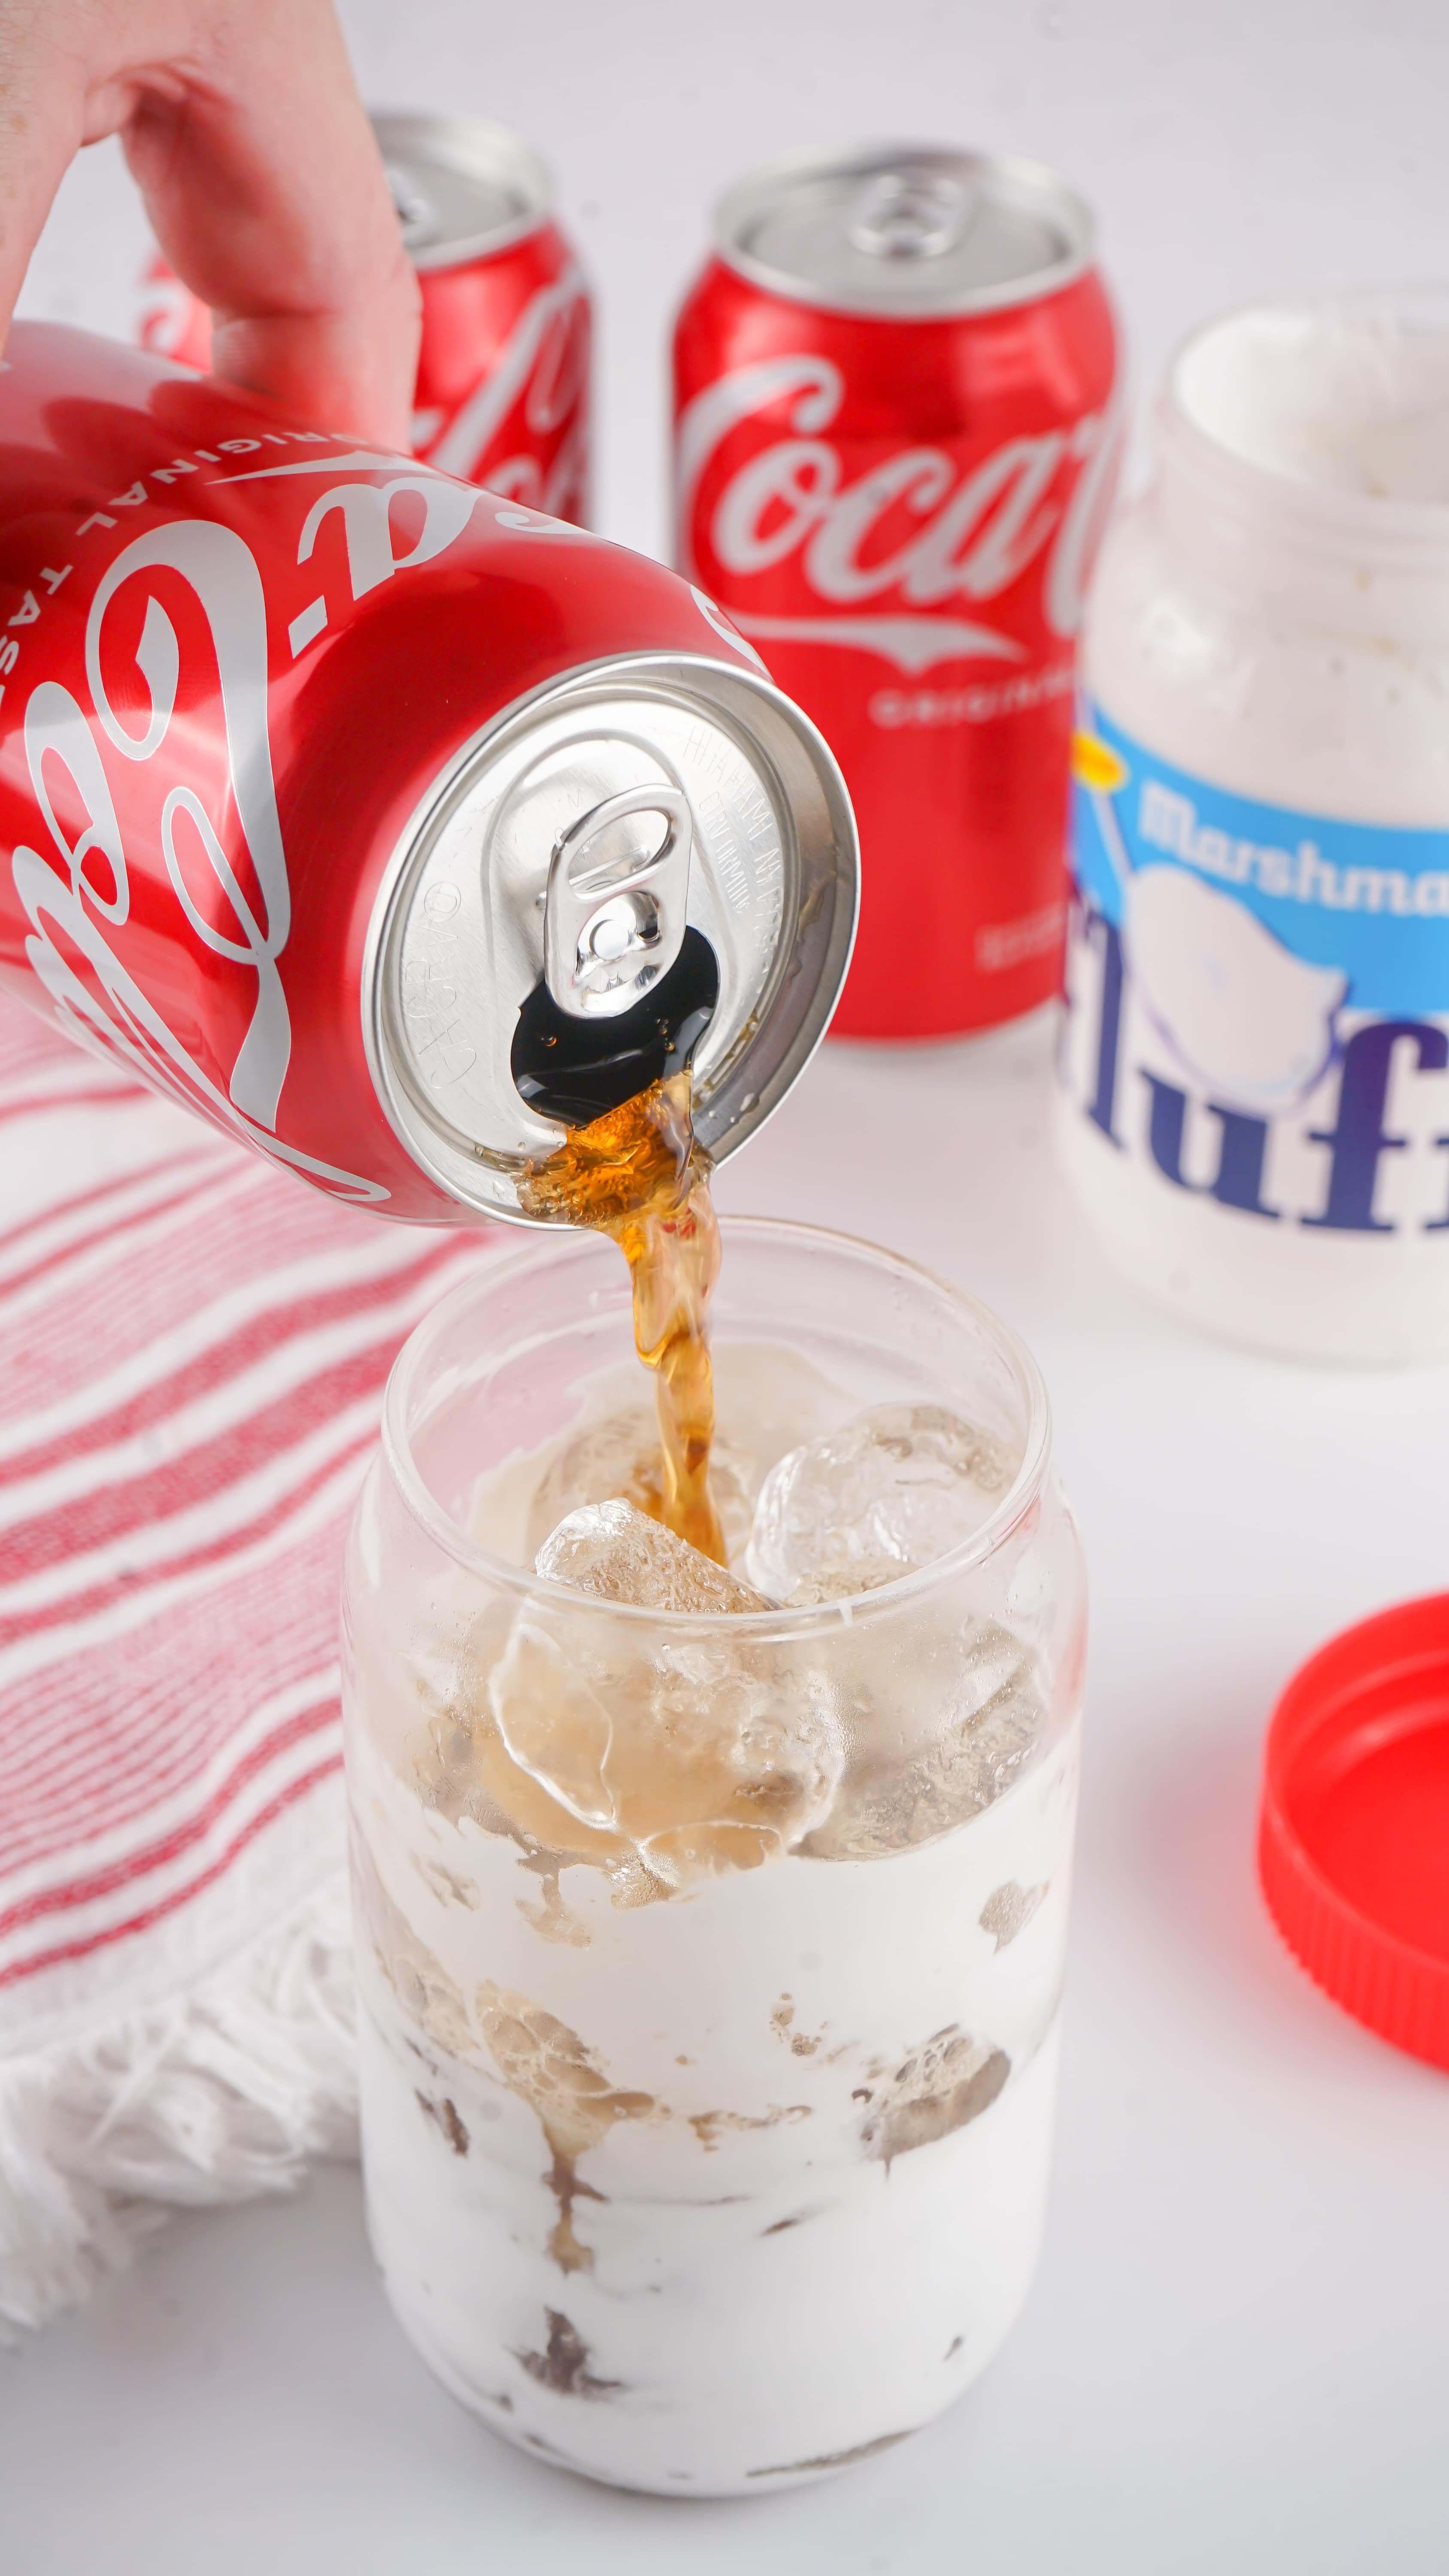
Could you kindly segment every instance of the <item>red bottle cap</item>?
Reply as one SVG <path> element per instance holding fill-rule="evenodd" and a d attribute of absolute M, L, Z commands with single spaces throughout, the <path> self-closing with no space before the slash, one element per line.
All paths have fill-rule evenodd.
<path fill-rule="evenodd" d="M 1449 2070 L 1449 1593 L 1396 1606 L 1340 1634 L 1300 1667 L 1277 1704 L 1268 1730 L 1258 1844 L 1258 1869 L 1267 1905 L 1287 1945 L 1324 1991 L 1361 2022 L 1401 2049 Z"/>

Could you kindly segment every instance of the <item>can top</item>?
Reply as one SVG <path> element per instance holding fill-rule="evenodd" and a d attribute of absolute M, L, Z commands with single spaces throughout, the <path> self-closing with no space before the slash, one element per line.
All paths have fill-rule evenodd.
<path fill-rule="evenodd" d="M 485 120 L 426 113 L 379 111 L 371 115 L 409 257 L 418 271 L 452 266 L 499 251 L 537 229 L 551 211 L 552 187 L 545 165 L 527 144 L 505 127 Z"/>
<path fill-rule="evenodd" d="M 916 320 L 987 311 L 1035 301 L 1064 287 L 1091 263 L 1096 229 L 1088 206 L 1054 171 L 1030 161 L 945 146 L 882 143 L 822 160 L 779 163 L 736 184 L 717 208 L 716 239 L 721 258 L 745 277 L 778 296 L 848 313 Z"/>
<path fill-rule="evenodd" d="M 636 1072 L 669 1021 L 668 1048 L 683 1027 L 693 1065 L 695 1134 L 713 1160 L 728 1154 L 777 1106 L 822 1037 L 849 962 L 857 899 L 857 844 L 848 797 L 833 757 L 811 722 L 753 668 L 683 653 L 631 653 L 577 669 L 513 705 L 464 747 L 428 791 L 394 851 L 373 912 L 363 972 L 364 1036 L 374 1083 L 388 1119 L 416 1162 L 465 1208 L 515 1221 L 550 1222 L 528 1206 L 527 1174 L 595 1111 L 577 1106 L 581 1065 L 618 1077 L 620 1101 L 654 1077 Z"/>

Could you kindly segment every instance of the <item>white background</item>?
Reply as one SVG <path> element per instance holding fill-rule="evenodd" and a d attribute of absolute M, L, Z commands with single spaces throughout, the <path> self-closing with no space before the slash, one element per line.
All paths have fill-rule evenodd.
<path fill-rule="evenodd" d="M 1039 1026 L 973 1045 L 908 1052 L 831 1047 L 771 1129 L 720 1180 L 722 1206 L 804 1215 L 882 1237 L 985 1293 L 1032 1342 L 1054 1395 L 1060 1460 L 1085 1528 L 1096 1602 L 1092 1710 L 1058 2162 L 1046 2258 L 1026 2318 L 979 2390 L 931 2432 L 821 2490 L 733 2507 L 641 2503 L 576 2485 L 496 2445 L 435 2390 L 391 2326 L 364 2251 L 356 2174 L 327 2171 L 297 2204 L 177 2223 L 91 2307 L 0 2368 L 0 2563 L 7 2576 L 241 2576 L 392 2576 L 392 2570 L 774 2571 L 993 2576 L 1269 2576 L 1441 2575 L 1449 2565 L 1449 2082 L 1364 2036 L 1320 1999 L 1279 1950 L 1254 1891 L 1251 1852 L 1259 1742 L 1275 1694 L 1300 1656 L 1350 1617 L 1449 1580 L 1449 1370 L 1388 1376 L 1291 1368 L 1198 1342 L 1115 1284 L 1064 1199 L 1047 1151 L 1047 1033 Z M 521 9 L 426 0 L 352 0 L 343 12 L 369 99 L 498 115 L 543 146 L 592 269 L 602 311 L 602 525 L 612 536 L 663 549 L 665 324 L 703 247 L 709 198 L 758 158 L 874 133 L 966 138 L 1056 161 L 1095 199 L 1144 390 L 1179 333 L 1207 311 L 1265 287 L 1449 273 L 1449 9 L 1415 0 L 996 0 L 547 0 Z M 143 236 L 114 153 L 97 152 L 73 176 L 36 263 L 24 309 L 124 328 Z"/>

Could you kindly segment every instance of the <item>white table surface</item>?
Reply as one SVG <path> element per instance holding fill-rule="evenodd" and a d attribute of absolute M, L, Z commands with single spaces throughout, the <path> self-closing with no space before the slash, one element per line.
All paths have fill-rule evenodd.
<path fill-rule="evenodd" d="M 1302 1654 L 1353 1616 L 1449 1580 L 1449 1369 L 1385 1375 L 1293 1368 L 1195 1339 L 1117 1285 L 1063 1194 L 1049 1156 L 1047 1034 L 1040 1024 L 978 1043 L 909 1053 L 831 1046 L 772 1127 L 720 1179 L 721 1206 L 799 1215 L 873 1234 L 977 1288 L 1030 1340 L 1054 1396 L 1059 1458 L 1085 1533 L 1095 1595 L 1090 1724 L 1057 2162 L 1045 2259 L 1023 2322 L 978 2389 L 931 2431 L 820 2489 L 734 2506 L 637 2501 L 575 2483 L 497 2444 L 435 2388 L 391 2324 L 364 2245 L 356 2171 L 325 2168 L 297 2201 L 172 2223 L 122 2278 L 0 2368 L 0 2567 L 6 2576 L 305 2576 L 518 2569 L 826 2576 L 1066 2576 L 1442 2575 L 1449 2566 L 1449 2082 L 1377 2044 L 1326 2005 L 1277 1946 L 1254 1887 L 1251 1852 L 1260 1737 L 1273 1696 Z M 532 131 L 551 155 L 604 296 L 604 526 L 637 544 L 663 545 L 661 324 L 700 244 L 707 196 L 756 157 L 866 131 L 954 133 L 1037 153 L 1071 168 L 1103 209 L 1106 248 L 1147 380 L 1194 317 L 1263 285 L 1430 274 L 1449 265 L 1449 158 L 1442 147 L 1449 25 L 1441 0 L 1318 1 L 1012 0 L 737 0 L 719 11 L 652 0 L 567 0 L 507 13 L 446 0 L 353 0 L 343 10 L 370 97 L 476 105 Z M 112 152 L 75 174 L 36 264 L 27 308 L 117 326 L 140 236 Z"/>

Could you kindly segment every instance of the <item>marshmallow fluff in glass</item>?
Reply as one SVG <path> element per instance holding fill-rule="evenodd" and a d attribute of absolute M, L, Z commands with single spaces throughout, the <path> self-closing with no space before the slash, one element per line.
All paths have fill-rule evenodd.
<path fill-rule="evenodd" d="M 1160 413 L 1158 475 L 1110 529 L 1088 601 L 1077 743 L 1062 1146 L 1075 1187 L 1107 1248 L 1132 1279 L 1208 1329 L 1293 1355 L 1388 1363 L 1449 1356 L 1449 289 L 1419 289 L 1285 301 L 1235 312 L 1198 332 L 1176 357 Z"/>
<path fill-rule="evenodd" d="M 732 1564 L 716 1569 L 626 1501 L 654 1437 L 650 1392 L 634 1357 L 627 1276 L 612 1244 L 577 1234 L 493 1256 L 416 1331 L 398 1363 L 350 1544 L 344 1610 L 345 1696 L 360 1994 L 363 2146 L 370 2235 L 396 2315 L 440 2380 L 497 2432 L 547 2459 L 623 2486 L 689 2496 L 761 2493 L 823 2475 L 929 2421 L 978 2375 L 1019 2313 L 1037 2259 L 1048 2171 L 1076 1792 L 1086 1613 L 1079 1543 L 1050 1466 L 1046 1396 L 1029 1355 L 987 1310 L 911 1264 L 852 1239 L 776 1222 L 727 1221 L 712 1332 L 720 1427 L 713 1480 Z"/>

